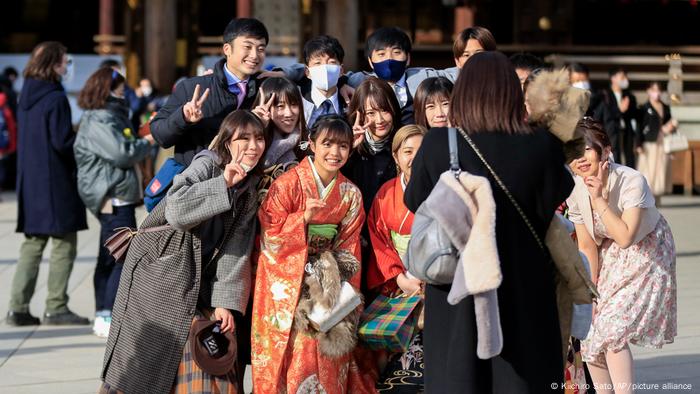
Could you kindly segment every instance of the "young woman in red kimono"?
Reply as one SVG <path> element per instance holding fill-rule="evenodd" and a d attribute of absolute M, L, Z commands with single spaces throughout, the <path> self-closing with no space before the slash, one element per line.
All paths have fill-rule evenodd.
<path fill-rule="evenodd" d="M 373 249 L 367 269 L 366 282 L 370 291 L 391 297 L 401 294 L 412 294 L 420 290 L 421 282 L 407 272 L 402 262 L 402 258 L 406 251 L 411 232 L 414 214 L 407 209 L 404 203 L 404 190 L 411 176 L 411 163 L 422 142 L 427 129 L 418 125 L 407 125 L 398 130 L 392 141 L 392 154 L 397 167 L 398 176 L 385 183 L 379 190 L 372 204 L 367 220 L 367 224 Z M 422 340 L 419 332 L 414 338 L 407 352 L 388 355 L 378 352 L 377 357 L 387 362 L 377 387 L 383 392 L 391 393 L 422 392 L 423 381 Z"/>
<path fill-rule="evenodd" d="M 259 212 L 262 235 L 262 247 L 254 293 L 252 343 L 253 388 L 256 393 L 359 393 L 374 392 L 374 382 L 369 376 L 363 377 L 354 359 L 352 350 L 336 357 L 329 357 L 320 350 L 319 342 L 314 332 L 299 329 L 295 318 L 306 274 L 304 269 L 311 258 L 325 250 L 350 252 L 358 260 L 360 256 L 360 232 L 364 219 L 361 194 L 358 188 L 338 172 L 347 160 L 352 144 L 352 130 L 344 120 L 337 116 L 328 116 L 318 120 L 310 134 L 310 147 L 314 157 L 306 158 L 296 167 L 288 171 L 273 182 Z M 359 292 L 361 273 L 359 268 L 348 282 Z"/>

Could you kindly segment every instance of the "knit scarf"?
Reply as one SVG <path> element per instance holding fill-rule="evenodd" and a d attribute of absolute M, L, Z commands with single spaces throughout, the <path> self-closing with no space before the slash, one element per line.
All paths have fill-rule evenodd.
<path fill-rule="evenodd" d="M 388 137 L 378 141 L 375 141 L 371 135 L 368 130 L 365 130 L 365 139 L 369 148 L 373 155 L 378 153 L 384 150 L 388 147 L 391 142 Z"/>
<path fill-rule="evenodd" d="M 278 164 L 296 160 L 294 149 L 299 142 L 300 136 L 300 131 L 297 129 L 290 134 L 285 134 L 281 133 L 276 130 L 273 133 L 273 138 L 265 156 L 264 164 L 265 168 Z"/>

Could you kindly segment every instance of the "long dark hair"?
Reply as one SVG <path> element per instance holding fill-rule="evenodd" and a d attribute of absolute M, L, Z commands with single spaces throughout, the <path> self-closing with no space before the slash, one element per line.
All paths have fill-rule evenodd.
<path fill-rule="evenodd" d="M 229 148 L 231 140 L 236 137 L 249 126 L 252 128 L 256 136 L 262 135 L 265 140 L 265 148 L 256 166 L 251 172 L 258 174 L 262 173 L 264 165 L 264 158 L 270 143 L 271 137 L 266 133 L 261 120 L 254 114 L 251 111 L 238 109 L 232 112 L 227 115 L 222 122 L 218 133 L 214 138 L 209 147 L 209 150 L 213 151 L 218 157 L 217 165 L 223 169 L 232 159 L 232 155 Z"/>
<path fill-rule="evenodd" d="M 360 121 L 363 125 L 366 121 L 365 116 L 365 104 L 368 99 L 380 110 L 390 112 L 392 116 L 392 123 L 391 130 L 387 137 L 389 141 L 393 140 L 394 134 L 401 124 L 401 108 L 393 90 L 388 83 L 375 77 L 369 77 L 359 85 L 354 93 L 348 109 L 348 120 L 350 124 L 354 124 L 356 117 L 360 115 Z M 370 152 L 364 142 L 357 147 L 357 151 L 363 155 L 367 155 Z"/>
<path fill-rule="evenodd" d="M 276 94 L 272 104 L 274 106 L 283 101 L 291 105 L 298 106 L 299 112 L 298 126 L 300 133 L 300 142 L 308 141 L 308 131 L 305 120 L 303 103 L 301 94 L 298 87 L 293 83 L 287 79 L 282 77 L 272 77 L 267 79 L 260 85 L 264 95 L 262 98 L 259 93 L 255 101 L 257 105 L 267 102 L 273 93 Z M 307 154 L 298 145 L 293 149 L 297 158 L 299 161 Z M 276 126 L 271 119 L 267 127 L 266 133 L 271 139 Z"/>
<path fill-rule="evenodd" d="M 454 88 L 450 105 L 449 116 L 450 122 L 453 126 L 460 127 L 467 133 L 490 131 L 500 131 L 508 133 L 527 133 L 531 130 L 525 120 L 525 111 L 523 95 L 520 82 L 514 69 L 507 57 L 498 51 L 475 53 L 465 64 L 461 71 Z"/>
<path fill-rule="evenodd" d="M 93 109 L 101 109 L 105 107 L 107 99 L 116 88 L 125 83 L 125 78 L 118 72 L 112 68 L 102 67 L 96 71 L 89 77 L 79 95 L 78 100 L 78 104 L 81 108 L 86 110 Z"/>
<path fill-rule="evenodd" d="M 414 116 L 416 124 L 429 129 L 428 121 L 426 117 L 425 107 L 428 103 L 436 98 L 444 98 L 449 101 L 454 84 L 444 77 L 430 77 L 421 82 L 416 91 L 414 98 Z"/>
<path fill-rule="evenodd" d="M 63 56 L 67 54 L 67 48 L 61 43 L 54 41 L 47 41 L 39 44 L 34 48 L 23 74 L 24 78 L 28 78 L 48 81 L 56 83 L 61 82 L 61 77 L 54 69 L 55 66 L 61 64 L 63 60 Z"/>

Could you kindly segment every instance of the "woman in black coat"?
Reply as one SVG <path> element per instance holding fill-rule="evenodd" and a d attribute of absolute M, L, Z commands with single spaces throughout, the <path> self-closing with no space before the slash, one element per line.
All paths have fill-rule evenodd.
<path fill-rule="evenodd" d="M 453 307 L 446 300 L 451 286 L 426 286 L 424 335 L 426 392 L 441 393 L 535 393 L 550 392 L 553 383 L 562 383 L 564 369 L 552 266 L 518 212 L 462 135 L 458 133 L 459 164 L 462 170 L 489 179 L 496 204 L 496 235 L 503 280 L 497 291 L 503 337 L 503 348 L 501 354 L 488 360 L 480 360 L 476 355 L 477 336 L 473 296 L 468 297 Z M 542 240 L 556 208 L 570 195 L 574 181 L 565 169 L 561 143 L 544 130 L 532 130 L 526 125 L 522 91 L 517 75 L 506 57 L 498 52 L 477 53 L 466 63 L 456 83 L 450 108 L 450 122 L 467 133 L 512 194 Z M 449 170 L 448 132 L 444 127 L 429 130 L 412 165 L 412 176 L 405 193 L 406 206 L 414 212 L 427 197 L 443 172 Z"/>
<path fill-rule="evenodd" d="M 68 310 L 67 285 L 76 255 L 77 231 L 87 229 L 85 208 L 77 192 L 76 164 L 73 154 L 73 145 L 76 135 L 72 127 L 70 105 L 60 81 L 70 66 L 65 47 L 57 42 L 44 42 L 35 48 L 24 72 L 25 79 L 20 97 L 18 112 L 18 158 L 17 193 L 18 209 L 17 232 L 25 233 L 25 240 L 20 249 L 20 256 L 13 282 L 8 323 L 16 325 L 39 324 L 39 320 L 29 314 L 28 304 L 33 294 L 43 250 L 51 237 L 52 247 L 44 324 L 88 324 L 88 320 L 77 316 Z"/>

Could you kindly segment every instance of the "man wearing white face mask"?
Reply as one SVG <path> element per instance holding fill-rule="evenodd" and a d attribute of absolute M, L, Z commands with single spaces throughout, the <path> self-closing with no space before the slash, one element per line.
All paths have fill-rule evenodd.
<path fill-rule="evenodd" d="M 621 68 L 616 68 L 610 71 L 610 87 L 600 92 L 600 102 L 595 109 L 593 117 L 602 122 L 611 141 L 612 147 L 612 152 L 616 162 L 621 163 L 628 167 L 635 168 L 634 138 L 636 134 L 637 120 L 637 104 L 634 96 L 629 89 L 629 82 L 625 70 Z"/>
<path fill-rule="evenodd" d="M 305 78 L 298 84 L 303 98 L 304 115 L 307 126 L 309 130 L 321 116 L 335 114 L 343 116 L 346 108 L 345 100 L 338 100 L 338 81 L 343 72 L 342 64 L 344 56 L 344 51 L 338 40 L 330 36 L 321 35 L 306 42 L 303 51 L 305 62 Z"/>

